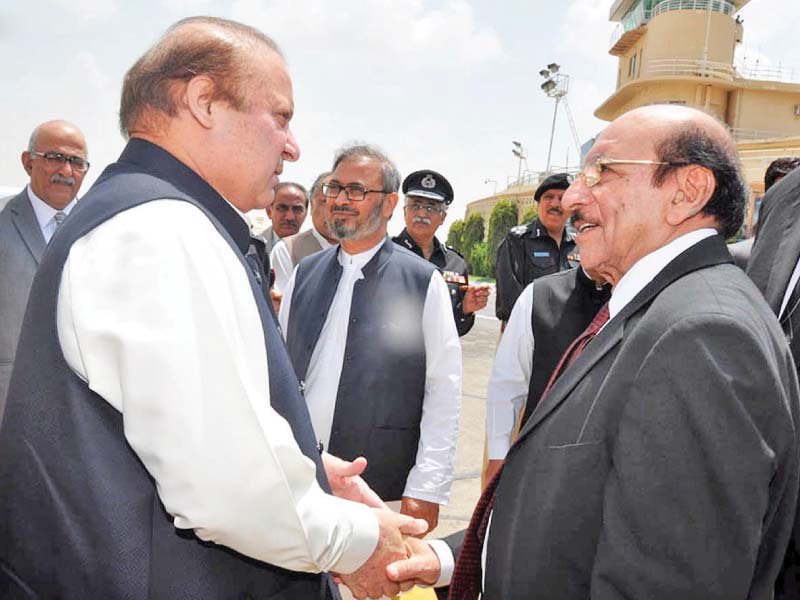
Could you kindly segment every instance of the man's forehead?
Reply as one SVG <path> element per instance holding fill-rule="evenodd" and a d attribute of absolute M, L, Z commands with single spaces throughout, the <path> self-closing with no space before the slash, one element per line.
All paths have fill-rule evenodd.
<path fill-rule="evenodd" d="M 351 179 L 369 179 L 377 177 L 382 177 L 382 165 L 380 161 L 369 157 L 353 157 L 344 160 L 338 165 L 332 174 L 331 178 L 343 183 L 348 183 L 342 181 L 342 177 L 345 176 Z"/>

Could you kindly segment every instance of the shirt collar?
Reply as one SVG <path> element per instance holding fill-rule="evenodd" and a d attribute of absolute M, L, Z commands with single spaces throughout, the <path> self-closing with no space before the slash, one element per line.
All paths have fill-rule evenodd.
<path fill-rule="evenodd" d="M 387 240 L 383 237 L 376 245 L 365 251 L 354 255 L 348 254 L 341 246 L 338 256 L 339 263 L 344 266 L 353 265 L 360 268 L 367 264 L 377 253 Z"/>
<path fill-rule="evenodd" d="M 312 224 L 311 232 L 314 237 L 320 244 L 323 250 L 328 248 L 334 245 L 326 239 L 323 235 L 319 233 Z"/>
<path fill-rule="evenodd" d="M 706 238 L 717 234 L 717 231 L 711 228 L 702 228 L 685 234 L 641 258 L 626 272 L 612 291 L 612 295 L 609 304 L 609 312 L 612 319 L 648 284 L 674 259 L 684 251 Z"/>
<path fill-rule="evenodd" d="M 51 223 L 55 214 L 58 210 L 49 205 L 35 194 L 28 183 L 26 189 L 30 202 L 39 225 L 42 230 Z M 67 215 L 69 214 L 76 203 L 77 199 L 74 198 L 60 211 Z"/>

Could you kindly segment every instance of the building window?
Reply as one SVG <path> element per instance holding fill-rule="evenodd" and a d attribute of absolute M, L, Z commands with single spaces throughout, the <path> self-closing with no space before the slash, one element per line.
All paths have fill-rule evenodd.
<path fill-rule="evenodd" d="M 635 53 L 629 60 L 629 67 L 628 76 L 629 78 L 634 77 L 636 73 L 637 61 L 637 56 Z"/>

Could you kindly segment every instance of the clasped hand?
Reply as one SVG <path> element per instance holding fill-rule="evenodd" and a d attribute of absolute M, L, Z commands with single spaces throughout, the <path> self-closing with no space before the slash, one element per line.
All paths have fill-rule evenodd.
<path fill-rule="evenodd" d="M 392 512 L 360 477 L 367 465 L 366 458 L 359 457 L 352 461 L 346 461 L 324 452 L 322 458 L 326 473 L 334 495 L 370 506 L 374 510 L 379 526 L 379 539 L 375 550 L 370 558 L 354 573 L 337 575 L 336 579 L 348 586 L 356 599 L 394 596 L 420 583 L 431 585 L 438 580 L 439 566 L 438 558 L 426 543 L 416 538 L 424 535 L 432 518 L 427 503 L 416 503 L 410 499 L 404 499 L 405 512 L 421 512 L 422 519 Z"/>

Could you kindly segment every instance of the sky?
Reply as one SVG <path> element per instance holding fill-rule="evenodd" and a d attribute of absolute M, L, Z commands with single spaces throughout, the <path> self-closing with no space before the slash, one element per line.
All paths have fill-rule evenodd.
<path fill-rule="evenodd" d="M 84 182 L 84 193 L 106 165 L 115 160 L 125 143 L 117 128 L 120 85 L 127 68 L 175 21 L 185 16 L 205 14 L 235 19 L 257 27 L 275 39 L 285 54 L 294 85 L 295 111 L 292 127 L 302 149 L 299 162 L 286 165 L 282 180 L 310 184 L 318 173 L 329 168 L 336 148 L 355 140 L 380 145 L 395 162 L 402 175 L 427 167 L 444 174 L 454 187 L 456 197 L 446 224 L 463 217 L 466 203 L 503 189 L 518 173 L 519 163 L 512 153 L 512 141 L 522 142 L 528 157 L 521 170 L 539 171 L 545 169 L 554 104 L 541 90 L 539 70 L 555 61 L 571 79 L 567 98 L 581 143 L 597 134 L 605 124 L 592 111 L 614 91 L 618 59 L 607 54 L 614 24 L 607 20 L 612 0 L 502 0 L 216 0 L 30 0 L 23 2 L 4 1 L 0 7 L 0 52 L 4 82 L 0 103 L 4 133 L 0 138 L 0 187 L 19 189 L 28 181 L 19 158 L 35 125 L 59 117 L 78 124 L 87 137 L 92 166 Z M 799 0 L 753 0 L 741 11 L 746 35 L 739 53 L 764 65 L 800 67 L 800 58 L 790 45 L 800 26 Z M 579 159 L 564 110 L 559 108 L 553 147 L 553 165 L 575 165 Z M 390 233 L 403 228 L 399 210 L 390 223 Z"/>

